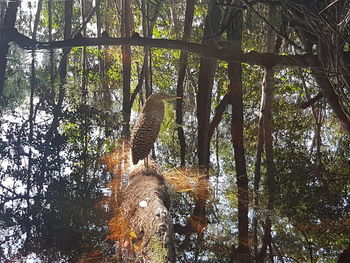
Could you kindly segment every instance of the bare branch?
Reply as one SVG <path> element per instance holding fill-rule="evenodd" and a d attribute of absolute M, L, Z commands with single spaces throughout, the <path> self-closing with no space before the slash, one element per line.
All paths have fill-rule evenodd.
<path fill-rule="evenodd" d="M 162 48 L 182 50 L 197 54 L 204 57 L 222 60 L 232 62 L 241 62 L 255 65 L 259 65 L 269 67 L 277 65 L 306 67 L 313 66 L 319 66 L 314 64 L 316 56 L 308 54 L 302 55 L 275 55 L 271 53 L 261 53 L 254 51 L 247 53 L 243 53 L 239 50 L 234 48 L 226 49 L 220 49 L 215 47 L 211 47 L 204 44 L 192 43 L 179 40 L 158 39 L 144 38 L 139 36 L 127 38 L 108 38 L 104 37 L 96 38 L 87 38 L 69 39 L 61 41 L 47 42 L 37 42 L 21 34 L 15 30 L 0 28 L 0 35 L 4 35 L 8 40 L 13 42 L 25 49 L 35 49 L 39 50 L 44 49 L 56 49 L 70 47 L 88 46 L 109 45 L 113 45 L 118 46 L 122 45 L 139 46 L 146 46 L 158 48 Z M 344 52 L 344 57 L 350 57 L 350 52 Z"/>
<path fill-rule="evenodd" d="M 142 87 L 145 76 L 147 64 L 146 63 L 146 54 L 144 57 L 144 61 L 143 63 L 141 72 L 139 77 L 138 84 L 137 84 L 135 89 L 133 93 L 131 94 L 129 106 L 132 107 L 133 104 L 135 100 L 137 95 L 140 91 Z"/>
<path fill-rule="evenodd" d="M 300 108 L 305 109 L 310 106 L 312 105 L 319 100 L 324 97 L 322 92 L 319 92 L 317 95 L 307 101 L 302 103 L 301 105 L 300 103 Z"/>
<path fill-rule="evenodd" d="M 222 116 L 226 109 L 226 107 L 229 101 L 227 93 L 220 102 L 218 106 L 216 107 L 215 114 L 211 122 L 210 121 L 208 136 L 210 141 L 214 133 L 215 128 L 217 128 L 217 127 L 220 122 L 222 118 Z"/>
<path fill-rule="evenodd" d="M 285 35 L 278 30 L 263 16 L 256 10 L 254 8 L 249 2 L 244 0 L 240 0 L 242 3 L 248 7 L 261 19 L 274 31 L 275 31 L 277 35 L 285 39 L 293 46 L 299 48 L 301 47 L 299 46 L 291 40 Z"/>
<path fill-rule="evenodd" d="M 17 193 L 13 190 L 1 184 L 0 183 L 0 187 L 6 191 L 12 194 L 14 196 L 10 197 L 7 196 L 5 197 L 5 195 L 3 195 L 1 196 L 7 199 L 8 200 L 9 200 L 13 198 L 13 200 L 15 199 L 19 199 L 28 197 L 28 195 L 20 194 Z"/>

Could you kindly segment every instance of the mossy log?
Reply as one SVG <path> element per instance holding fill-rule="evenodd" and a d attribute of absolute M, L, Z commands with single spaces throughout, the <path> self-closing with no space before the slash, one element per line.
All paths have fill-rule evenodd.
<path fill-rule="evenodd" d="M 174 235 L 172 221 L 169 211 L 170 207 L 170 203 L 169 190 L 162 175 L 155 170 L 141 170 L 137 169 L 131 173 L 129 186 L 125 189 L 125 198 L 122 205 L 125 216 L 129 222 L 129 225 L 132 231 L 134 246 L 139 249 L 136 258 L 136 262 L 150 262 L 154 263 L 171 262 L 175 262 L 175 256 Z"/>

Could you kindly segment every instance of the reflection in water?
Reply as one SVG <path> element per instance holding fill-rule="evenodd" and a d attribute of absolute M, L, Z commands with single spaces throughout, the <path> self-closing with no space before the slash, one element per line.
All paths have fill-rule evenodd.
<path fill-rule="evenodd" d="M 107 234 L 107 213 L 97 205 L 103 194 L 103 190 L 110 177 L 97 162 L 104 146 L 98 132 L 104 127 L 96 127 L 92 115 L 96 117 L 96 110 L 88 107 L 78 107 L 75 111 L 63 112 L 53 112 L 61 118 L 62 127 L 53 121 L 55 117 L 50 110 L 49 102 L 45 105 L 38 103 L 34 117 L 26 111 L 19 112 L 11 118 L 2 118 L 0 133 L 0 157 L 1 161 L 0 210 L 1 233 L 3 237 L 0 241 L 3 253 L 14 260 L 25 257 L 32 253 L 47 261 L 76 258 L 86 251 L 90 251 L 99 244 L 103 244 L 103 240 Z"/>

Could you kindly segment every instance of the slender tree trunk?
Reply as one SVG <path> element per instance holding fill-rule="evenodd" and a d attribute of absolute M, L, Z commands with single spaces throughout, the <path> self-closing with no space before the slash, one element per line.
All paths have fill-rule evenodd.
<path fill-rule="evenodd" d="M 318 169 L 317 174 L 319 173 L 319 169 L 321 168 L 321 146 L 322 142 L 321 137 L 321 130 L 323 118 L 322 109 L 314 105 L 314 102 L 318 100 L 317 98 L 321 98 L 323 97 L 323 93 L 321 92 L 314 97 L 312 99 L 311 97 L 308 90 L 307 84 L 305 78 L 301 69 L 300 69 L 296 72 L 298 72 L 298 76 L 301 80 L 303 88 L 307 101 L 304 103 L 302 103 L 303 108 L 309 107 L 310 106 L 315 123 L 314 132 L 312 143 L 310 147 L 310 153 L 311 155 L 316 144 L 316 160 L 318 165 Z"/>
<path fill-rule="evenodd" d="M 131 113 L 130 96 L 131 69 L 131 46 L 122 46 L 123 75 L 123 126 L 122 135 L 125 139 L 130 137 L 130 117 Z M 132 16 L 131 7 L 131 0 L 122 0 L 122 6 L 121 29 L 122 37 L 131 37 L 131 14 Z"/>
<path fill-rule="evenodd" d="M 228 73 L 230 82 L 229 87 L 229 102 L 232 106 L 231 121 L 231 138 L 234 150 L 235 165 L 237 181 L 238 201 L 238 247 L 232 260 L 238 259 L 242 262 L 250 262 L 250 255 L 248 241 L 248 181 L 243 140 L 243 105 L 242 78 L 242 71 L 240 63 L 229 63 Z M 243 16 L 242 11 L 233 9 L 229 18 L 228 31 L 227 29 L 228 40 L 232 41 L 233 47 L 236 48 L 241 49 L 242 34 Z"/>
<path fill-rule="evenodd" d="M 154 27 L 150 28 L 148 17 L 149 17 L 149 7 L 148 9 L 149 2 L 140 0 L 141 2 L 142 20 L 142 24 L 143 36 L 148 37 L 152 36 L 153 28 Z M 144 47 L 145 57 L 144 55 L 145 74 L 144 78 L 145 84 L 145 89 L 146 99 L 150 94 L 151 96 L 150 77 L 150 62 L 149 58 L 150 54 L 150 48 L 148 47 Z"/>
<path fill-rule="evenodd" d="M 86 110 L 83 110 L 82 115 L 83 114 L 82 122 L 80 126 L 80 132 L 82 147 L 82 149 L 80 153 L 82 162 L 83 162 L 82 167 L 82 172 L 78 178 L 82 181 L 77 183 L 79 184 L 82 182 L 86 183 L 88 171 L 88 166 L 89 166 L 87 157 L 88 153 L 88 118 Z M 81 104 L 82 110 L 88 102 L 88 93 L 87 68 L 87 52 L 86 47 L 83 47 L 81 52 L 81 67 L 82 71 L 81 82 Z M 86 19 L 87 8 L 85 0 L 81 0 L 81 8 L 80 13 L 82 18 L 83 24 Z M 83 37 L 86 37 L 86 27 L 83 25 L 82 32 Z"/>
<path fill-rule="evenodd" d="M 52 95 L 54 95 L 54 90 L 53 86 L 54 82 L 54 54 L 53 50 L 50 50 L 49 60 L 50 78 L 50 87 L 52 91 Z M 48 29 L 49 33 L 48 40 L 50 43 L 53 39 L 52 38 L 52 1 L 47 1 L 48 19 Z"/>
<path fill-rule="evenodd" d="M 58 101 L 56 107 L 57 107 L 57 111 L 60 111 L 61 105 L 62 105 L 65 92 L 65 88 L 64 85 L 66 84 L 67 72 L 67 68 L 68 56 L 70 52 L 71 48 L 64 48 L 63 51 L 62 57 L 60 62 L 59 71 L 60 80 L 59 91 L 59 96 Z M 64 36 L 64 40 L 69 39 L 71 38 L 72 28 L 72 24 L 73 4 L 73 0 L 68 0 L 66 1 L 65 2 L 65 15 Z M 56 121 L 58 121 L 57 118 Z"/>
<path fill-rule="evenodd" d="M 69 1 L 65 1 L 65 14 L 64 35 L 64 39 L 66 40 L 71 38 L 72 28 L 72 23 L 73 5 L 73 0 L 67 0 Z"/>
<path fill-rule="evenodd" d="M 42 7 L 42 0 L 39 0 L 37 4 L 37 10 L 34 23 L 32 38 L 34 40 L 36 40 L 37 31 L 39 23 Z"/>
<path fill-rule="evenodd" d="M 271 212 L 273 208 L 274 198 L 274 192 L 275 178 L 273 160 L 272 134 L 272 124 L 271 107 L 272 99 L 273 77 L 273 69 L 265 69 L 264 77 L 263 90 L 263 95 L 264 105 L 262 114 L 265 116 L 263 117 L 264 123 L 264 139 L 266 158 L 266 170 L 267 192 L 267 209 Z M 266 251 L 271 242 L 271 231 L 272 223 L 269 214 L 266 219 L 264 230 L 263 242 L 262 247 L 259 253 L 259 257 L 258 262 L 264 262 L 266 255 Z"/>
<path fill-rule="evenodd" d="M 2 95 L 4 87 L 5 81 L 5 75 L 7 63 L 7 57 L 9 45 L 9 41 L 4 37 L 0 35 L 0 96 Z M 5 14 L 3 23 L 3 27 L 6 29 L 13 29 L 15 25 L 17 10 L 19 6 L 20 1 L 18 0 L 14 0 L 16 1 L 8 1 L 7 8 Z"/>
<path fill-rule="evenodd" d="M 245 157 L 243 141 L 243 112 L 242 89 L 240 71 L 241 69 L 240 64 L 236 65 L 229 64 L 229 70 L 239 76 L 232 76 L 230 79 L 230 103 L 232 106 L 232 110 L 231 117 L 232 115 L 231 128 L 231 138 L 234 150 L 237 182 L 238 200 L 238 233 L 239 245 L 236 252 L 238 257 L 244 262 L 249 262 L 248 230 L 248 181 L 246 169 Z"/>
<path fill-rule="evenodd" d="M 30 200 L 30 193 L 32 189 L 32 185 L 34 180 L 35 180 L 34 176 L 36 176 L 32 173 L 33 165 L 33 154 L 32 150 L 33 144 L 33 135 L 35 119 L 34 106 L 34 95 L 37 83 L 36 84 L 35 65 L 35 50 L 33 49 L 31 53 L 32 59 L 31 64 L 30 87 L 29 117 L 28 119 L 29 125 L 29 129 L 28 142 L 29 146 L 28 161 L 28 172 L 26 180 L 26 206 L 27 204 L 26 210 L 30 213 L 31 210 L 34 204 Z M 30 28 L 33 26 L 32 38 L 36 40 L 36 33 L 38 25 L 39 20 L 37 19 L 40 15 L 41 9 L 41 3 L 38 3 L 38 7 L 35 18 L 34 26 L 32 24 L 32 16 L 30 16 Z M 32 219 L 27 218 L 27 224 L 25 224 L 26 236 L 25 243 L 30 242 L 32 235 L 31 226 L 32 228 Z M 41 193 L 41 187 L 39 184 L 39 193 Z"/>
<path fill-rule="evenodd" d="M 54 106 L 52 116 L 53 114 L 53 118 L 50 127 L 45 136 L 46 144 L 43 156 L 43 162 L 40 169 L 40 176 L 43 177 L 45 176 L 46 167 L 47 163 L 47 157 L 49 153 L 49 143 L 52 138 L 52 136 L 57 130 L 59 124 L 59 120 L 65 95 L 65 86 L 67 78 L 67 70 L 68 56 L 70 52 L 71 48 L 64 48 L 63 52 L 59 66 L 59 90 L 57 102 Z M 67 0 L 69 1 L 65 1 L 65 17 L 64 22 L 65 20 L 64 31 L 64 39 L 70 39 L 71 37 L 72 24 L 73 2 L 72 0 Z M 53 83 L 53 77 L 52 80 Z"/>
<path fill-rule="evenodd" d="M 183 122 L 183 100 L 176 100 L 176 122 L 178 126 L 177 128 L 178 136 L 180 144 L 181 162 L 181 166 L 185 166 L 186 150 L 186 146 L 184 130 L 182 126 Z M 183 97 L 184 93 L 184 82 L 187 65 L 188 56 L 188 52 L 181 51 L 180 55 L 179 64 L 179 69 L 177 87 L 177 96 Z M 194 0 L 188 0 L 186 3 L 186 8 L 184 26 L 184 30 L 183 41 L 188 41 L 190 37 L 192 26 L 193 17 L 194 11 Z"/>
<path fill-rule="evenodd" d="M 217 64 L 216 60 L 209 59 L 202 57 L 200 60 L 200 66 L 198 82 L 197 103 L 198 135 L 198 141 L 197 150 L 199 167 L 204 170 L 205 175 L 202 180 L 209 180 L 208 165 L 209 167 L 209 153 L 210 141 L 209 137 L 211 100 L 214 76 Z M 210 0 L 208 4 L 208 14 L 206 18 L 203 38 L 202 42 L 210 45 L 214 45 L 216 41 L 220 39 L 222 32 L 220 28 L 221 17 L 223 16 L 222 11 L 215 0 Z M 201 225 L 204 230 L 206 228 L 207 222 L 205 213 L 207 200 L 204 198 L 196 201 L 195 207 L 191 218 L 197 220 L 194 224 Z M 199 254 L 199 245 L 203 238 L 203 231 L 198 234 L 196 247 L 195 258 L 198 258 Z M 186 238 L 189 238 L 190 233 L 188 233 Z"/>
<path fill-rule="evenodd" d="M 141 10 L 143 15 L 142 18 L 142 24 L 143 36 L 146 37 L 152 38 L 154 25 L 157 19 L 158 18 L 163 1 L 157 1 L 155 8 L 150 8 L 150 3 L 147 1 L 141 1 Z M 145 88 L 145 94 L 147 99 L 152 93 L 152 52 L 150 47 L 144 47 L 145 56 L 144 59 L 144 66 L 143 66 L 145 70 L 144 74 Z"/>
<path fill-rule="evenodd" d="M 273 76 L 274 72 L 272 68 L 266 68 L 264 73 L 263 90 L 263 105 L 262 109 L 264 132 L 264 141 L 266 157 L 266 171 L 267 193 L 267 208 L 270 213 L 272 212 L 274 206 L 274 202 L 275 183 L 275 177 L 273 157 L 273 151 L 272 128 L 272 109 L 273 87 Z M 272 241 L 271 232 L 272 223 L 270 215 L 267 215 L 266 217 L 264 229 L 264 234 L 262 242 L 262 246 L 260 250 L 258 255 L 257 262 L 265 263 L 266 252 Z"/>
<path fill-rule="evenodd" d="M 99 75 L 101 79 L 100 85 L 100 89 L 98 93 L 99 95 L 97 99 L 100 100 L 101 109 L 105 111 L 110 111 L 112 103 L 112 97 L 110 87 L 110 80 L 106 74 L 111 66 L 111 60 L 108 54 L 109 47 L 105 46 L 101 47 L 99 44 L 98 49 L 102 51 L 98 53 L 102 55 L 99 58 Z M 107 32 L 109 32 L 109 23 L 105 23 L 103 26 L 103 19 L 101 18 L 100 1 L 96 1 L 96 21 L 97 37 L 102 37 L 102 27 Z M 111 127 L 115 126 L 111 123 L 106 123 L 106 136 L 108 137 L 111 130 L 107 127 Z M 108 9 L 108 7 L 105 8 Z"/>
<path fill-rule="evenodd" d="M 7 7 L 7 2 L 3 1 L 1 2 L 0 3 L 0 27 L 3 28 L 4 26 L 4 20 Z"/>
<path fill-rule="evenodd" d="M 259 203 L 259 192 L 261 177 L 261 160 L 263 149 L 264 134 L 263 125 L 263 113 L 262 115 L 263 110 L 262 107 L 263 103 L 262 99 L 261 97 L 260 113 L 258 127 L 258 133 L 257 140 L 258 138 L 256 153 L 256 158 L 254 166 L 254 213 L 252 223 L 253 233 L 253 237 L 254 257 L 256 258 L 258 254 L 258 229 L 259 219 L 258 214 L 260 201 Z"/>
<path fill-rule="evenodd" d="M 209 148 L 210 144 L 209 139 L 209 125 L 211 105 L 212 87 L 217 64 L 216 60 L 206 58 L 202 57 L 200 61 L 200 66 L 198 82 L 197 105 L 198 133 L 198 158 L 199 166 L 206 168 L 209 164 Z M 222 32 L 220 26 L 223 15 L 222 11 L 215 0 L 210 0 L 208 6 L 208 14 L 205 21 L 205 26 L 203 40 L 202 42 L 208 45 L 215 45 L 217 41 L 221 38 Z"/>
<path fill-rule="evenodd" d="M 198 156 L 199 166 L 204 168 L 209 166 L 209 149 L 210 145 L 209 138 L 209 127 L 211 104 L 212 88 L 214 77 L 215 72 L 217 64 L 215 60 L 205 58 L 201 58 L 200 63 L 200 67 L 198 83 L 197 104 L 198 133 Z"/>
<path fill-rule="evenodd" d="M 273 86 L 274 72 L 273 68 L 265 68 L 262 87 L 262 96 L 261 115 L 263 126 L 264 142 L 266 157 L 266 171 L 267 193 L 267 207 L 268 211 L 272 212 L 274 208 L 275 195 L 276 183 L 273 156 L 273 148 L 272 125 L 272 113 L 273 91 Z M 271 231 L 272 225 L 271 217 L 267 215 L 264 228 L 264 233 L 262 246 L 258 255 L 257 262 L 265 263 L 267 248 L 271 247 L 272 241 Z M 275 48 L 274 44 L 276 36 L 275 32 L 268 26 L 266 40 L 266 52 L 273 53 Z M 269 5 L 269 21 L 273 23 L 277 11 L 275 6 Z"/>
<path fill-rule="evenodd" d="M 28 171 L 29 169 L 27 184 L 27 193 L 29 198 L 29 192 L 31 189 L 31 183 L 32 177 L 31 179 L 32 161 L 33 161 L 32 156 L 32 150 L 33 132 L 35 120 L 34 105 L 34 97 L 35 91 L 37 84 L 36 74 L 35 67 L 36 56 L 35 55 L 35 50 L 32 50 L 31 72 L 30 81 L 31 92 L 30 93 L 30 100 L 29 123 L 29 143 L 30 147 L 29 152 Z M 37 30 L 39 25 L 39 21 L 41 13 L 42 7 L 42 0 L 38 1 L 37 11 L 35 17 L 33 28 L 32 39 L 36 41 Z M 42 185 L 39 185 L 39 193 L 40 193 L 42 189 Z M 30 207 L 29 199 L 28 202 L 28 207 Z"/>
<path fill-rule="evenodd" d="M 141 91 L 142 86 L 144 81 L 145 86 L 145 90 L 146 98 L 150 96 L 152 93 L 152 91 L 150 83 L 150 69 L 151 65 L 150 63 L 151 49 L 148 47 L 144 47 L 144 57 L 141 74 L 140 73 L 139 80 L 137 86 L 130 99 L 130 106 L 134 103 L 137 93 Z M 154 19 L 152 19 L 152 23 L 150 25 L 148 22 L 149 13 L 148 6 L 148 2 L 146 1 L 141 1 L 140 6 L 141 4 L 142 20 L 142 28 L 143 36 L 146 37 L 152 37 L 153 28 L 155 24 L 154 22 L 159 14 L 160 6 L 161 2 L 158 3 L 154 14 Z"/>
<path fill-rule="evenodd" d="M 29 193 L 32 187 L 31 186 L 32 176 L 31 172 L 32 168 L 32 150 L 33 132 L 35 119 L 34 112 L 34 95 L 37 84 L 36 78 L 35 65 L 36 58 L 35 57 L 35 52 L 36 51 L 32 50 L 31 72 L 30 81 L 30 98 L 29 121 L 29 146 L 30 144 L 29 153 L 28 170 L 29 170 L 27 182 L 27 194 L 29 198 Z M 37 11 L 35 17 L 33 28 L 32 39 L 35 40 L 39 23 L 39 19 L 41 14 L 42 6 L 42 0 L 39 0 L 38 3 Z M 30 206 L 29 199 L 27 200 L 28 204 L 28 208 Z"/>

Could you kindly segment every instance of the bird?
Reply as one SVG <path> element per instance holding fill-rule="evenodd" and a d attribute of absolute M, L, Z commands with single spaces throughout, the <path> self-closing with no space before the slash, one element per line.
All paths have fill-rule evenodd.
<path fill-rule="evenodd" d="M 132 161 L 135 166 L 140 160 L 144 159 L 144 164 L 147 170 L 148 168 L 148 155 L 152 148 L 158 136 L 160 129 L 164 116 L 164 100 L 171 100 L 182 99 L 181 97 L 173 96 L 162 93 L 157 93 L 149 96 L 145 103 L 137 120 L 132 131 L 131 138 L 131 147 Z"/>

